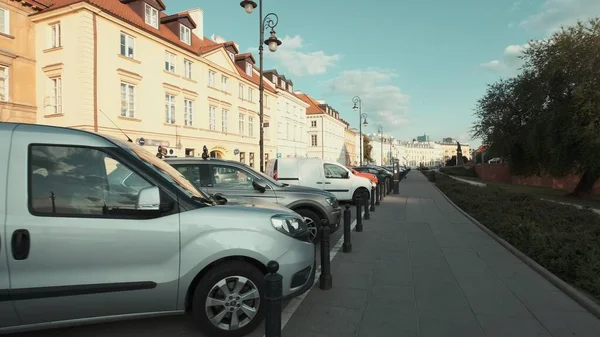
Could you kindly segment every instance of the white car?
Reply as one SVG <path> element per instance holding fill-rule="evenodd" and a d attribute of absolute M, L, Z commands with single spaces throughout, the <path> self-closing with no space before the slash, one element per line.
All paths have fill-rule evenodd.
<path fill-rule="evenodd" d="M 368 198 L 370 197 L 371 189 L 376 186 L 367 178 L 356 176 L 348 169 L 339 163 L 316 158 L 278 158 L 267 161 L 266 174 L 272 177 L 276 180 L 284 182 L 292 185 L 296 185 L 319 188 L 334 194 L 338 200 L 350 200 L 355 201 L 361 196 Z"/>

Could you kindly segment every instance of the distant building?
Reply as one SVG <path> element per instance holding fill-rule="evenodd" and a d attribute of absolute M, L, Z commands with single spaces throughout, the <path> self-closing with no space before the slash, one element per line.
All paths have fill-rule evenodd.
<path fill-rule="evenodd" d="M 424 134 L 423 136 L 419 136 L 416 138 L 417 142 L 428 142 L 430 141 L 430 137 L 428 135 Z"/>

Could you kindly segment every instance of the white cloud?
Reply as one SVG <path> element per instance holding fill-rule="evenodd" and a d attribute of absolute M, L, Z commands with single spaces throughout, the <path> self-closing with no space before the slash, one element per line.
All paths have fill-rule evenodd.
<path fill-rule="evenodd" d="M 600 14 L 600 1 L 596 0 L 545 0 L 539 12 L 526 18 L 526 19 L 520 22 L 521 27 L 534 30 L 539 30 L 549 34 L 558 30 L 561 26 L 575 24 L 578 20 L 585 21 Z"/>
<path fill-rule="evenodd" d="M 529 46 L 529 43 L 521 45 L 510 45 L 506 47 L 503 54 L 501 59 L 494 60 L 480 64 L 480 67 L 488 70 L 495 71 L 508 71 L 510 72 L 518 70 L 523 63 L 523 61 L 520 57 L 523 53 L 525 49 Z"/>
<path fill-rule="evenodd" d="M 272 53 L 265 46 L 265 57 L 276 63 L 278 68 L 282 69 L 282 73 L 297 76 L 324 74 L 330 68 L 335 66 L 336 62 L 341 59 L 341 55 L 336 54 L 330 55 L 323 51 L 308 51 L 302 39 L 298 34 L 292 37 L 286 36 L 281 39 L 282 45 L 278 48 L 276 52 Z M 256 53 L 258 48 L 251 48 L 250 51 Z"/>
<path fill-rule="evenodd" d="M 391 81 L 396 76 L 393 71 L 385 70 L 368 69 L 364 70 L 350 70 L 342 72 L 337 77 L 327 80 L 324 84 L 330 96 L 340 96 L 353 97 L 357 95 L 361 98 L 362 104 L 363 112 L 368 114 L 369 123 L 377 124 L 381 124 L 388 130 L 407 124 L 406 114 L 408 110 L 408 105 L 410 97 L 402 92 L 399 87 L 395 86 Z"/>

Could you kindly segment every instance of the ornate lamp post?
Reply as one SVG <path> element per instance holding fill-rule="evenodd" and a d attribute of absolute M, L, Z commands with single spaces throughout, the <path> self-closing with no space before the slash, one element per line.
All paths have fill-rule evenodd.
<path fill-rule="evenodd" d="M 363 163 L 363 156 L 362 152 L 363 142 L 362 129 L 362 125 L 367 126 L 368 124 L 367 119 L 365 119 L 369 116 L 365 113 L 362 113 L 362 101 L 360 97 L 359 96 L 355 96 L 352 101 L 354 102 L 353 110 L 358 110 L 359 114 L 359 135 L 360 139 L 359 144 L 359 162 L 361 167 Z"/>
<path fill-rule="evenodd" d="M 260 31 L 259 48 L 259 74 L 260 78 L 259 83 L 259 123 L 260 127 L 259 136 L 259 144 L 260 152 L 259 156 L 260 162 L 260 171 L 264 173 L 264 124 L 263 101 L 264 92 L 263 69 L 263 44 L 267 45 L 271 52 L 275 52 L 282 43 L 276 36 L 276 33 L 274 29 L 278 23 L 278 16 L 274 13 L 270 13 L 263 17 L 262 7 L 263 9 L 262 0 L 259 0 L 259 4 L 252 0 L 244 0 L 240 2 L 240 6 L 244 8 L 247 13 L 251 14 L 256 7 L 259 7 L 259 27 Z M 265 40 L 264 35 L 266 29 L 270 29 L 270 37 Z"/>
<path fill-rule="evenodd" d="M 377 124 L 377 131 L 380 135 L 381 149 L 381 166 L 383 166 L 383 127 L 380 123 L 378 126 Z"/>

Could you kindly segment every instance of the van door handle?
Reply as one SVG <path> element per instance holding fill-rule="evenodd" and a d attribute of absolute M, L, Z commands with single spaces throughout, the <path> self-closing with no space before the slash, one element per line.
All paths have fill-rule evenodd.
<path fill-rule="evenodd" d="M 19 229 L 14 231 L 12 236 L 11 243 L 12 255 L 15 260 L 22 260 L 27 259 L 30 251 L 30 235 L 27 229 Z"/>
<path fill-rule="evenodd" d="M 323 182 L 315 182 L 318 184 L 323 184 Z"/>
<path fill-rule="evenodd" d="M 331 182 L 325 182 L 325 184 L 331 184 Z"/>

